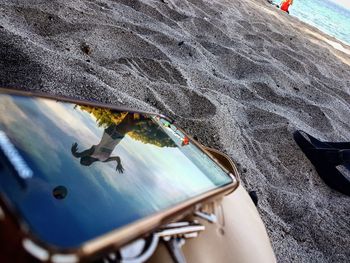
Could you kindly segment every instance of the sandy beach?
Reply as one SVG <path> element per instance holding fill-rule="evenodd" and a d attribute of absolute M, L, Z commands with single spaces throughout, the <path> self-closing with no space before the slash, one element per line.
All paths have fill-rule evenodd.
<path fill-rule="evenodd" d="M 350 47 L 272 6 L 263 0 L 114 0 L 79 0 L 53 1 L 31 0 L 1 0 L 0 8 L 0 87 L 28 90 L 129 106 L 148 111 L 156 111 L 173 117 L 179 125 L 205 145 L 221 150 L 231 156 L 238 165 L 243 183 L 247 189 L 257 191 L 259 199 L 259 211 L 265 223 L 279 262 L 348 262 L 350 255 L 350 199 L 325 185 L 311 164 L 299 149 L 292 137 L 294 130 L 301 129 L 322 140 L 337 141 L 350 141 Z"/>

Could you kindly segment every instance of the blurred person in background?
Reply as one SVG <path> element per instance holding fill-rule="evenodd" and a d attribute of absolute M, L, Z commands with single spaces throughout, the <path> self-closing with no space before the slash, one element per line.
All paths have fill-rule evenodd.
<path fill-rule="evenodd" d="M 293 4 L 293 0 L 283 0 L 280 5 L 281 10 L 287 12 L 289 15 L 289 7 Z"/>

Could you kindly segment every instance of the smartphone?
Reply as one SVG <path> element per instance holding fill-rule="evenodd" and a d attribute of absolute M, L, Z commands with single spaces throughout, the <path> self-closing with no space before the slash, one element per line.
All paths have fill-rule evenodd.
<path fill-rule="evenodd" d="M 165 223 L 173 221 L 196 209 L 210 200 L 221 197 L 239 186 L 235 176 L 218 163 L 206 150 L 169 119 L 161 115 L 137 111 L 121 107 L 4 89 L 0 89 L 0 190 L 2 211 L 7 211 L 17 222 L 22 238 L 22 246 L 43 261 L 48 261 L 58 255 L 71 257 L 77 261 L 90 258 L 104 251 L 115 249 L 141 236 L 152 232 Z"/>

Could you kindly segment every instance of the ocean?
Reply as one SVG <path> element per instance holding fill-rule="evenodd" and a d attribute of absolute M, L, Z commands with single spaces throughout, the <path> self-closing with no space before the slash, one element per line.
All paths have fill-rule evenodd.
<path fill-rule="evenodd" d="M 301 20 L 307 23 L 316 27 L 327 34 L 336 38 L 350 45 L 350 9 L 347 9 L 329 0 L 294 0 L 293 5 L 289 8 L 290 15 L 298 17 Z M 279 0 L 274 2 L 279 3 Z"/>

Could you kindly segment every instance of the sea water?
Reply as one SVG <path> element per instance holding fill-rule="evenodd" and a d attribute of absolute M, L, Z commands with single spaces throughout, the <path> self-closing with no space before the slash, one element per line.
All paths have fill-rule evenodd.
<path fill-rule="evenodd" d="M 335 2 L 342 2 L 339 0 L 294 0 L 293 5 L 289 9 L 290 15 L 298 17 L 301 20 L 316 27 L 327 34 L 336 38 L 350 45 L 350 9 L 337 4 Z M 279 1 L 273 1 L 279 4 Z M 344 0 L 345 2 L 350 0 Z"/>

